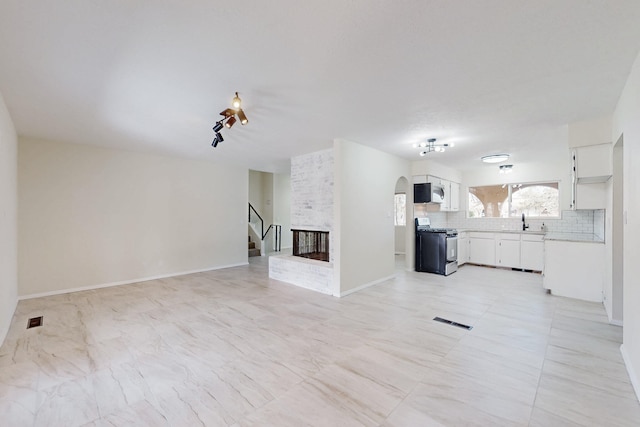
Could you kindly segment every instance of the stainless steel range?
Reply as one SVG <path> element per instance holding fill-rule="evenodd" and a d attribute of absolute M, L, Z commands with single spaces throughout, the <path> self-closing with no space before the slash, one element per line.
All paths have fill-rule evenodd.
<path fill-rule="evenodd" d="M 419 272 L 427 272 L 445 275 L 445 276 L 457 271 L 458 266 L 457 259 L 457 230 L 446 228 L 431 228 L 429 218 L 415 218 L 416 235 L 415 254 L 415 269 Z"/>

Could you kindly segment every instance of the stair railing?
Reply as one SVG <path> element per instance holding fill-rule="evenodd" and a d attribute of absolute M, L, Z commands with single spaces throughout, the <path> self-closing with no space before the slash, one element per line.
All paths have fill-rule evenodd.
<path fill-rule="evenodd" d="M 263 241 L 266 237 L 271 229 L 275 230 L 274 231 L 275 241 L 275 251 L 281 251 L 281 240 L 282 226 L 275 224 L 270 224 L 265 232 L 264 229 L 264 221 L 262 218 L 252 205 L 249 203 L 248 221 L 251 223 L 252 221 L 252 212 L 256 215 L 260 222 L 260 236 Z"/>

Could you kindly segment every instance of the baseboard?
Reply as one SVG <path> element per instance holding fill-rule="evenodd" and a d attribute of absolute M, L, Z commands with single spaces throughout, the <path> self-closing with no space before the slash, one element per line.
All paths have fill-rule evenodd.
<path fill-rule="evenodd" d="M 222 269 L 248 265 L 248 262 L 241 262 L 243 263 L 238 263 L 201 269 L 167 274 L 140 278 L 128 280 L 81 287 L 71 288 L 47 292 L 19 296 L 17 300 L 24 300 L 36 298 L 63 294 L 104 288 L 124 285 L 160 279 L 211 271 Z"/>
<path fill-rule="evenodd" d="M 631 383 L 636 395 L 637 400 L 640 402 L 640 378 L 636 374 L 635 370 L 627 353 L 624 344 L 620 345 L 620 349 Z"/>
<path fill-rule="evenodd" d="M 393 274 L 392 275 L 366 283 L 353 289 L 347 291 L 339 293 L 339 297 L 343 297 L 359 291 L 369 287 L 374 286 L 388 280 L 395 278 L 396 276 L 397 275 Z"/>
<path fill-rule="evenodd" d="M 10 309 L 8 313 L 7 314 L 7 318 L 2 320 L 4 320 L 3 325 L 7 325 L 1 329 L 3 330 L 0 330 L 0 347 L 2 346 L 10 329 L 11 323 L 17 307 L 18 301 L 17 297 L 13 301 L 12 306 L 13 304 L 13 309 Z"/>

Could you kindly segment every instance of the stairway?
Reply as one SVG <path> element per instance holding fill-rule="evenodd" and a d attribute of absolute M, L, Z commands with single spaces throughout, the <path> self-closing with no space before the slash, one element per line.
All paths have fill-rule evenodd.
<path fill-rule="evenodd" d="M 248 240 L 248 256 L 251 257 L 256 256 L 260 256 L 260 249 L 256 247 L 256 243 L 251 241 L 251 237 L 249 235 Z"/>

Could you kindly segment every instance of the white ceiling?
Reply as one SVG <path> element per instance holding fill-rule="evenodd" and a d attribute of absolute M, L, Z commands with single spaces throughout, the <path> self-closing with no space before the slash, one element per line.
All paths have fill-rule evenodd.
<path fill-rule="evenodd" d="M 295 0 L 243 1 L 190 0 L 186 2 L 81 0 L 49 1 L 2 0 L 0 7 L 0 89 L 20 135 L 183 156 L 243 165 L 258 170 L 287 171 L 289 157 L 328 147 L 334 138 L 347 139 L 413 160 L 422 159 L 412 144 L 431 137 L 457 145 L 444 153 L 431 153 L 428 158 L 462 170 L 478 165 L 480 155 L 509 151 L 515 164 L 541 158 L 540 154 L 566 145 L 566 123 L 611 114 L 640 47 L 640 1 L 634 0 L 480 0 L 327 0 L 312 2 Z M 210 145 L 218 113 L 228 106 L 235 91 L 240 92 L 250 124 L 223 131 L 225 141 L 214 150 Z"/>

